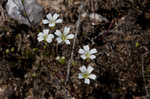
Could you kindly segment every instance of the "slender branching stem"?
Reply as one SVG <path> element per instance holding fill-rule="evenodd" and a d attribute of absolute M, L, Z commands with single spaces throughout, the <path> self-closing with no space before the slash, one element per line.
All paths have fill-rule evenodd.
<path fill-rule="evenodd" d="M 81 11 L 83 8 L 83 3 L 82 1 L 79 9 L 80 12 L 79 13 L 78 19 L 76 23 L 76 29 L 75 36 L 73 42 L 72 50 L 71 53 L 71 57 L 67 65 L 67 73 L 65 83 L 65 85 L 66 87 L 69 80 L 70 74 L 71 64 L 73 60 L 74 52 L 76 42 L 77 36 L 79 32 L 79 30 L 81 19 L 80 21 L 81 13 L 83 11 Z M 68 91 L 69 90 L 65 89 L 66 95 L 65 94 L 65 99 L 68 99 Z"/>
<path fill-rule="evenodd" d="M 32 26 L 32 22 L 31 22 L 29 17 L 25 8 L 24 1 L 25 0 L 21 0 L 21 2 L 23 6 L 24 13 L 25 15 L 24 14 L 25 17 L 28 21 L 31 26 Z"/>
<path fill-rule="evenodd" d="M 142 55 L 141 59 L 142 57 L 142 73 L 144 84 L 145 84 L 146 80 L 144 74 L 144 55 Z M 149 97 L 149 93 L 147 87 L 147 85 L 144 85 L 145 86 L 146 96 Z"/>

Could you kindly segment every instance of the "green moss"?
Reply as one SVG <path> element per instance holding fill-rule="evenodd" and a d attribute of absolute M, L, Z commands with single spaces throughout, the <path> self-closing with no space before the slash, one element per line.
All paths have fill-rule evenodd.
<path fill-rule="evenodd" d="M 139 47 L 140 46 L 139 42 L 136 42 L 136 47 Z"/>

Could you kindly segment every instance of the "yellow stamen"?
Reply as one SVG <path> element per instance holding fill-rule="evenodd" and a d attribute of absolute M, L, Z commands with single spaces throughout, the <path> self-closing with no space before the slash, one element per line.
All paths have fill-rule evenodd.
<path fill-rule="evenodd" d="M 47 34 L 45 35 L 44 35 L 43 39 L 44 37 L 44 40 L 45 42 L 48 36 L 48 34 Z"/>
<path fill-rule="evenodd" d="M 89 73 L 85 72 L 87 73 L 84 73 L 82 74 L 83 78 L 88 78 L 89 77 Z"/>
<path fill-rule="evenodd" d="M 66 40 L 66 36 L 63 34 L 62 33 L 62 37 L 61 37 L 64 42 Z"/>
<path fill-rule="evenodd" d="M 88 53 L 87 53 L 84 55 L 88 58 L 90 58 L 90 54 Z"/>

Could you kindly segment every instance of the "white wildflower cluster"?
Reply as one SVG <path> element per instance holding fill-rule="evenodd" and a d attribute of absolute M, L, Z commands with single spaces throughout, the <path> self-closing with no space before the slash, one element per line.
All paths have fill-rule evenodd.
<path fill-rule="evenodd" d="M 63 30 L 63 32 L 60 30 L 55 30 L 55 32 L 53 33 L 51 33 L 50 29 L 43 29 L 43 32 L 39 32 L 37 39 L 40 42 L 45 41 L 43 42 L 50 43 L 54 40 L 54 37 L 55 39 L 56 40 L 58 44 L 65 44 L 69 45 L 70 44 L 70 40 L 74 38 L 75 37 L 74 34 L 70 34 L 70 27 L 65 26 Z M 91 73 L 94 69 L 92 66 L 88 65 L 87 69 L 85 65 L 84 65 L 79 68 L 79 69 L 81 72 L 80 74 L 79 72 L 78 78 L 80 79 L 84 79 L 84 83 L 86 84 L 90 84 L 90 79 L 94 80 L 96 79 L 96 75 Z M 92 60 L 96 58 L 96 57 L 97 56 L 93 55 L 97 53 L 97 51 L 95 48 L 91 49 L 90 49 L 89 45 L 85 45 L 84 47 L 83 45 L 83 50 L 81 47 L 78 52 L 79 53 L 81 58 L 84 60 Z M 55 27 L 57 23 L 62 23 L 63 20 L 59 18 L 60 15 L 56 13 L 53 16 L 50 12 L 46 17 L 47 19 L 42 20 L 42 23 L 46 25 L 47 25 L 47 23 L 50 28 L 54 28 Z M 59 63 L 64 64 L 65 62 L 65 57 L 61 56 L 63 57 L 58 56 L 56 59 Z M 56 36 L 56 39 L 55 37 Z"/>
<path fill-rule="evenodd" d="M 95 80 L 96 79 L 96 75 L 90 73 L 95 69 L 93 67 L 89 65 L 86 69 L 86 67 L 84 64 L 83 66 L 78 69 L 82 72 L 80 74 L 79 72 L 78 78 L 80 79 L 84 79 L 84 83 L 86 84 L 90 84 L 90 79 Z M 97 50 L 94 48 L 90 50 L 89 45 L 85 45 L 84 47 L 83 45 L 83 49 L 79 49 L 78 53 L 82 55 L 80 56 L 83 60 L 87 60 L 91 59 L 92 60 L 96 58 L 97 57 L 93 54 L 97 53 Z"/>
<path fill-rule="evenodd" d="M 74 38 L 74 34 L 70 34 L 69 31 L 70 33 L 70 27 L 65 26 L 64 29 L 64 31 L 62 32 L 59 30 L 55 30 L 57 31 L 53 34 L 49 33 L 51 31 L 48 29 L 44 29 L 43 32 L 41 32 L 39 33 L 37 38 L 39 42 L 44 41 L 48 43 L 51 43 L 53 40 L 56 34 L 57 37 L 56 40 L 58 44 L 63 43 L 67 44 L 68 46 L 70 43 L 69 39 L 70 40 Z M 47 25 L 51 28 L 54 28 L 55 27 L 57 23 L 62 23 L 63 20 L 59 18 L 60 15 L 56 13 L 53 15 L 50 13 L 46 16 L 47 19 L 42 20 L 43 25 L 44 24 L 49 24 Z"/>

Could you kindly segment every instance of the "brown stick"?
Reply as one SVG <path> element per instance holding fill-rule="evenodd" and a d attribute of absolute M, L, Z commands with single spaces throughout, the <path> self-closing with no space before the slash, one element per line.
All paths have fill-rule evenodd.
<path fill-rule="evenodd" d="M 83 7 L 83 3 L 82 1 L 79 9 L 79 11 L 80 11 L 77 22 L 76 23 L 76 30 L 74 39 L 73 44 L 72 50 L 71 53 L 71 57 L 68 63 L 67 68 L 67 73 L 66 77 L 65 86 L 67 86 L 67 82 L 68 84 L 70 74 L 71 64 L 73 60 L 74 51 L 76 42 L 77 36 L 79 32 L 80 23 L 81 11 Z M 69 90 L 65 89 L 66 95 L 65 94 L 65 99 L 69 99 L 68 96 L 68 91 Z"/>

